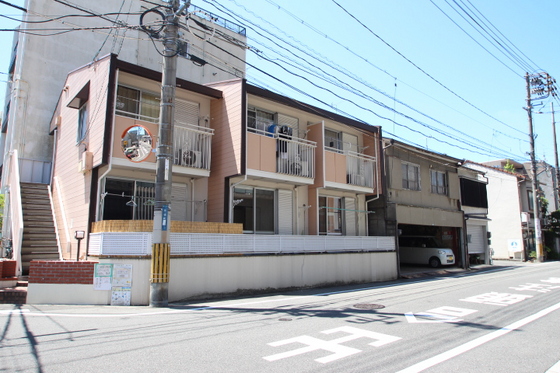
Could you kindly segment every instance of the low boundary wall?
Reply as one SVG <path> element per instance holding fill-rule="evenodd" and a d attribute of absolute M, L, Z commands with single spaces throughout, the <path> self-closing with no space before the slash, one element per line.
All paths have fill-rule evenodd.
<path fill-rule="evenodd" d="M 392 252 L 346 253 L 277 255 L 249 255 L 171 257 L 169 292 L 169 302 L 228 295 L 239 293 L 260 293 L 299 288 L 395 280 L 398 276 L 396 253 Z M 36 281 L 40 276 L 33 274 L 33 261 L 28 292 L 28 304 L 94 304 L 105 305 L 110 304 L 111 290 L 94 290 L 93 281 L 94 262 L 61 262 L 65 263 L 77 263 L 91 268 L 89 284 Z M 132 282 L 130 298 L 131 305 L 149 305 L 149 296 L 150 258 L 146 257 L 138 258 L 100 258 L 98 263 L 115 264 L 124 264 L 132 266 Z M 51 267 L 54 273 L 56 267 Z"/>

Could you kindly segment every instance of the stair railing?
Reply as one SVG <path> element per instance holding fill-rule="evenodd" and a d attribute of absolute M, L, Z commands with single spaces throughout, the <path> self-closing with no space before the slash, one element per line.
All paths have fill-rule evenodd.
<path fill-rule="evenodd" d="M 11 233 L 13 253 L 13 257 L 17 262 L 16 275 L 21 275 L 22 271 L 22 265 L 21 250 L 24 226 L 23 217 L 23 209 L 22 204 L 20 183 L 19 164 L 18 153 L 16 149 L 10 152 L 9 166 L 10 168 L 8 175 L 8 199 L 9 205 L 7 209 L 9 216 L 9 221 Z"/>

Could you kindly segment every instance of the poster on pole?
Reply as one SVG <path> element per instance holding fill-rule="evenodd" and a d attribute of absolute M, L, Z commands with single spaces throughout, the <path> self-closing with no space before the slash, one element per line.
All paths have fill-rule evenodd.
<path fill-rule="evenodd" d="M 96 263 L 94 269 L 94 290 L 111 290 L 112 284 L 113 268 L 113 264 L 101 263 Z"/>

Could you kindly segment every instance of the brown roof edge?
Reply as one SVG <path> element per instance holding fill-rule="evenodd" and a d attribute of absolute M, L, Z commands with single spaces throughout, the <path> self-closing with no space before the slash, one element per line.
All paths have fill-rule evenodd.
<path fill-rule="evenodd" d="M 354 127 L 358 128 L 365 131 L 375 133 L 380 133 L 380 126 L 375 126 L 334 113 L 302 102 L 279 94 L 274 92 L 245 83 L 247 93 L 257 96 L 294 108 L 313 114 L 314 114 Z"/>
<path fill-rule="evenodd" d="M 156 81 L 161 82 L 162 78 L 162 73 L 124 61 L 116 59 L 116 67 L 122 71 L 147 78 Z M 187 90 L 213 98 L 219 99 L 223 98 L 222 91 L 209 87 L 178 78 L 176 83 L 178 88 Z"/>

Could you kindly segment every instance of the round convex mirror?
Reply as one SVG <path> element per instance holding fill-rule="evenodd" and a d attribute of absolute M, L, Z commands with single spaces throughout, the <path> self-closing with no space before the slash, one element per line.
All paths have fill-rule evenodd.
<path fill-rule="evenodd" d="M 150 154 L 152 150 L 152 136 L 146 128 L 142 126 L 134 126 L 129 128 L 123 133 L 121 141 L 121 146 L 125 156 L 130 160 L 134 162 L 139 162 L 145 160 Z"/>

